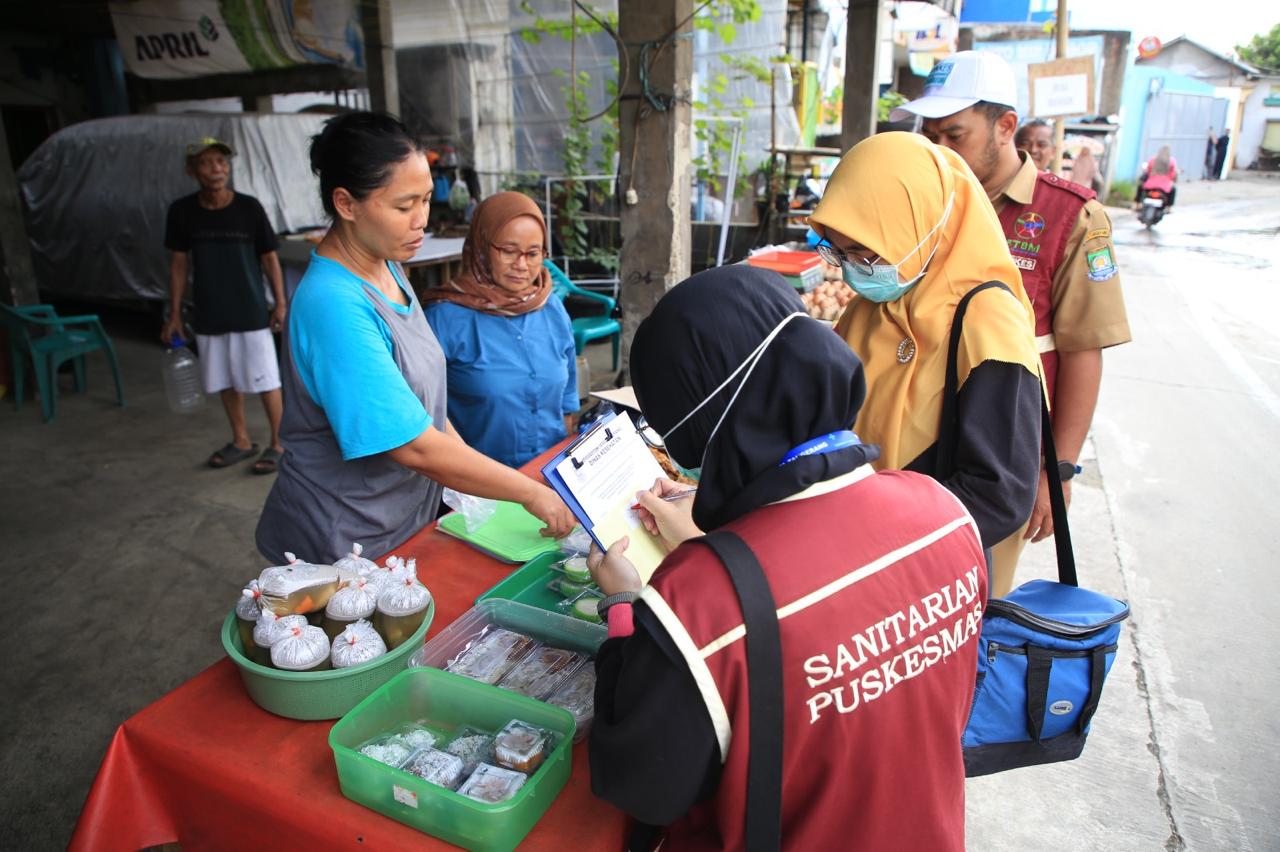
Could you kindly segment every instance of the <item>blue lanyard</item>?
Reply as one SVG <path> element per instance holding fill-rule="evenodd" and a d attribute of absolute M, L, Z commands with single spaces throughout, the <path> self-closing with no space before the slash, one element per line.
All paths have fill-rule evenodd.
<path fill-rule="evenodd" d="M 800 458 L 813 455 L 830 453 L 861 444 L 860 438 L 851 430 L 840 430 L 805 442 L 790 450 L 779 464 L 780 468 Z"/>

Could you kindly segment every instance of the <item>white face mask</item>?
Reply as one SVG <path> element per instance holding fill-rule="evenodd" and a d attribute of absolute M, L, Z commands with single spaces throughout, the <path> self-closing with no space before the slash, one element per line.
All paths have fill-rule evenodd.
<path fill-rule="evenodd" d="M 764 339 L 724 381 L 662 436 L 664 444 L 672 433 L 686 422 L 703 407 L 720 393 L 745 368 L 746 372 L 707 439 L 702 458 L 705 460 L 706 451 L 732 406 L 768 347 L 787 324 L 794 319 L 800 317 L 808 318 L 807 313 L 797 312 L 784 317 L 769 333 Z M 701 470 L 701 461 L 696 470 Z"/>

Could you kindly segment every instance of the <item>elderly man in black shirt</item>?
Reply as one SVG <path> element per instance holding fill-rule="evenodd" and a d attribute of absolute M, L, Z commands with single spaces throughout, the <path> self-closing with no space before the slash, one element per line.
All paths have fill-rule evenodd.
<path fill-rule="evenodd" d="M 274 473 L 282 452 L 279 435 L 282 406 L 281 380 L 272 332 L 282 330 L 286 311 L 282 274 L 276 250 L 276 238 L 264 209 L 254 197 L 230 189 L 230 158 L 235 155 L 231 146 L 209 136 L 187 147 L 187 173 L 199 182 L 199 191 L 172 202 L 167 217 L 165 247 L 171 251 L 170 277 L 171 311 L 161 336 L 166 343 L 182 336 L 182 301 L 189 276 L 194 286 L 194 327 L 201 359 L 201 374 L 206 393 L 219 393 L 232 429 L 232 440 L 208 458 L 210 467 L 226 467 L 256 454 L 258 447 L 250 438 L 244 413 L 244 393 L 260 394 L 271 428 L 270 442 L 252 466 L 255 473 Z M 263 284 L 264 272 L 274 292 L 274 308 L 268 307 Z"/>

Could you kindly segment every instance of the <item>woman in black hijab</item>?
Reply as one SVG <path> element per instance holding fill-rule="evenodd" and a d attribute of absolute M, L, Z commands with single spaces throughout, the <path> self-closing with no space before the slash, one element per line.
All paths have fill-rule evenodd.
<path fill-rule="evenodd" d="M 860 443 L 851 430 L 866 391 L 861 362 L 827 326 L 808 317 L 795 291 L 777 274 L 742 265 L 700 272 L 668 292 L 637 330 L 631 352 L 631 375 L 641 410 L 676 462 L 700 473 L 695 499 L 665 502 L 659 497 L 681 489 L 666 480 L 638 496 L 646 526 L 672 549 L 646 588 L 625 556 L 627 537 L 587 561 L 606 598 L 601 603 L 611 637 L 600 648 L 590 753 L 593 791 L 649 826 L 665 826 L 667 847 L 743 847 L 747 736 L 728 736 L 746 717 L 744 643 L 728 638 L 744 628 L 738 597 L 722 564 L 709 548 L 685 540 L 722 528 L 736 533 L 756 555 L 776 607 L 792 607 L 779 623 L 783 673 L 780 700 L 786 705 L 782 845 L 869 847 L 895 844 L 905 829 L 920 849 L 964 848 L 959 738 L 972 694 L 976 640 L 958 649 L 950 662 L 912 678 L 889 709 L 864 708 L 854 723 L 833 711 L 811 721 L 802 696 L 807 660 L 849 640 L 850 629 L 888 617 L 940 587 L 972 573 L 975 599 L 986 594 L 982 552 L 973 523 L 957 500 L 928 477 L 902 472 L 872 473 L 877 447 Z M 912 814 L 851 812 L 811 784 L 850 790 L 850 802 L 887 756 L 940 781 L 911 791 Z M 927 538 L 933 551 L 924 564 L 905 551 Z M 851 577 L 850 567 L 877 563 L 884 563 L 872 577 Z M 794 778 L 788 772 L 799 765 L 814 769 Z M 901 828 L 918 816 L 919 830 Z M 938 540 L 938 527 L 954 530 Z"/>

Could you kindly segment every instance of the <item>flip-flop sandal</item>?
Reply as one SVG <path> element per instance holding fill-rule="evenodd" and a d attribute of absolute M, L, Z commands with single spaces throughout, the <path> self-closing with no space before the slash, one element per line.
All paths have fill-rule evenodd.
<path fill-rule="evenodd" d="M 258 452 L 258 446 L 255 442 L 250 448 L 238 448 L 232 442 L 211 454 L 207 462 L 208 466 L 215 468 L 223 468 L 231 466 L 252 456 Z"/>
<path fill-rule="evenodd" d="M 269 446 L 262 453 L 252 466 L 252 472 L 255 474 L 264 475 L 276 472 L 278 464 L 282 454 Z"/>

